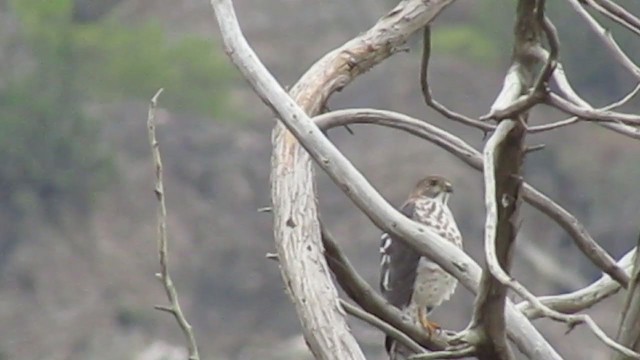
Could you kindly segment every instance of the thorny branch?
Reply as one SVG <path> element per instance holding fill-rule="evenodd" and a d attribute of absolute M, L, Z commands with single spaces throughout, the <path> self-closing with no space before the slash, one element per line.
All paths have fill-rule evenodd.
<path fill-rule="evenodd" d="M 173 315 L 185 336 L 188 343 L 188 352 L 189 360 L 199 360 L 198 349 L 193 329 L 187 320 L 180 306 L 177 291 L 171 277 L 169 269 L 168 260 L 167 213 L 165 201 L 163 179 L 163 166 L 156 134 L 155 116 L 157 105 L 157 100 L 164 89 L 159 89 L 152 99 L 149 108 L 147 121 L 148 135 L 153 157 L 153 162 L 155 170 L 155 185 L 154 192 L 158 201 L 158 245 L 160 268 L 162 269 L 156 275 L 164 287 L 170 306 L 155 306 L 156 309 L 167 312 Z"/>

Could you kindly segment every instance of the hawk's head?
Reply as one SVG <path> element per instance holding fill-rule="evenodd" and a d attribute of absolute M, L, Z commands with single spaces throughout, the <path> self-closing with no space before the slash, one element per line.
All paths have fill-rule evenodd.
<path fill-rule="evenodd" d="M 411 195 L 412 198 L 427 197 L 435 199 L 445 204 L 447 203 L 449 196 L 453 191 L 451 183 L 441 176 L 429 176 L 419 181 L 416 185 Z"/>

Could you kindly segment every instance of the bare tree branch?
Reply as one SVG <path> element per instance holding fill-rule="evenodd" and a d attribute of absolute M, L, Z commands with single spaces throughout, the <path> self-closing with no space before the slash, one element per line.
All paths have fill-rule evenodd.
<path fill-rule="evenodd" d="M 423 48 L 420 72 L 420 79 L 422 94 L 427 105 L 431 107 L 445 117 L 450 119 L 479 129 L 486 133 L 495 129 L 495 126 L 465 116 L 457 113 L 447 108 L 434 99 L 428 81 L 428 69 L 431 51 L 431 41 L 430 26 L 425 26 L 423 34 Z"/>
<path fill-rule="evenodd" d="M 353 109 L 349 110 L 340 110 L 318 116 L 313 119 L 324 132 L 330 128 L 347 124 L 375 124 L 394 128 L 402 130 L 436 144 L 457 157 L 475 169 L 482 171 L 483 167 L 483 161 L 478 151 L 461 139 L 425 121 L 415 119 L 406 115 L 389 111 L 370 109 Z M 554 220 L 568 233 L 582 252 L 600 269 L 618 281 L 626 288 L 628 277 L 624 271 L 617 266 L 615 261 L 590 235 L 579 221 L 569 212 L 527 183 L 523 183 L 523 199 L 534 207 Z"/>
<path fill-rule="evenodd" d="M 497 257 L 490 252 L 494 244 L 487 244 L 491 238 L 488 235 L 485 244 L 485 250 L 488 254 L 487 259 L 491 273 L 504 285 L 508 286 L 525 299 L 544 316 L 554 320 L 566 323 L 571 329 L 579 324 L 583 323 L 587 324 L 594 334 L 608 346 L 617 351 L 629 357 L 640 359 L 640 354 L 637 353 L 617 343 L 613 340 L 592 320 L 590 316 L 584 314 L 578 315 L 567 315 L 551 309 L 546 306 L 517 281 L 508 275 L 503 269 Z M 491 229 L 488 219 L 487 224 L 487 228 Z M 485 171 L 485 176 L 487 176 L 488 171 Z"/>
<path fill-rule="evenodd" d="M 558 128 L 570 125 L 577 122 L 581 117 L 574 116 L 569 118 L 556 122 L 549 124 L 541 125 L 527 128 L 528 133 L 535 133 L 547 131 Z M 613 109 L 625 104 L 637 94 L 640 90 L 640 83 L 635 88 L 622 98 L 619 100 L 604 107 L 597 109 L 599 111 L 605 111 Z"/>
<path fill-rule="evenodd" d="M 628 124 L 629 125 L 640 126 L 640 116 L 610 111 L 602 111 L 590 108 L 577 106 L 555 94 L 551 93 L 547 99 L 548 104 L 560 110 L 572 115 L 577 116 L 584 120 L 598 122 L 611 122 Z"/>
<path fill-rule="evenodd" d="M 289 156 L 285 162 L 277 161 L 277 154 L 273 159 L 272 192 L 274 219 L 274 233 L 282 277 L 295 307 L 302 326 L 303 335 L 310 350 L 319 359 L 364 359 L 363 353 L 348 327 L 345 314 L 339 304 L 337 290 L 331 280 L 328 267 L 322 254 L 323 250 L 319 235 L 319 225 L 316 218 L 316 213 L 313 175 L 311 171 L 311 163 L 300 158 L 305 156 L 303 151 L 293 149 L 285 151 Z M 231 0 L 211 0 L 222 35 L 226 52 L 263 98 L 266 104 L 271 104 L 264 95 L 275 90 L 302 116 L 307 116 L 289 97 L 263 66 L 242 35 Z M 306 170 L 296 174 L 287 169 L 295 161 L 304 161 Z M 258 81 L 248 73 L 259 73 L 262 81 Z M 283 182 L 288 182 L 283 188 Z"/>
<path fill-rule="evenodd" d="M 163 166 L 156 134 L 155 116 L 157 105 L 157 100 L 164 89 L 159 89 L 151 100 L 148 112 L 147 124 L 149 141 L 151 147 L 155 172 L 155 185 L 154 190 L 158 203 L 158 245 L 160 268 L 160 272 L 156 275 L 161 282 L 166 293 L 170 306 L 165 306 L 159 305 L 154 308 L 167 312 L 173 315 L 181 329 L 188 343 L 188 360 L 199 360 L 198 348 L 192 326 L 188 322 L 181 308 L 178 297 L 178 294 L 170 274 L 168 262 L 167 212 L 165 201 L 163 179 Z"/>
<path fill-rule="evenodd" d="M 575 91 L 568 80 L 562 64 L 558 63 L 553 74 L 553 79 L 559 88 L 561 93 L 570 101 L 574 104 L 589 109 L 594 109 L 591 105 L 579 96 Z M 640 139 L 640 128 L 620 123 L 614 123 L 598 122 L 597 124 L 605 128 L 635 139 Z M 545 59 L 548 55 L 547 50 L 538 47 L 536 54 L 539 58 Z"/>
<path fill-rule="evenodd" d="M 637 255 L 640 248 L 640 236 L 636 248 L 635 257 L 633 266 L 631 279 L 621 317 L 621 320 L 617 336 L 617 341 L 621 344 L 636 351 L 640 350 L 640 256 Z M 626 358 L 621 354 L 614 354 L 613 360 L 623 360 Z"/>
<path fill-rule="evenodd" d="M 545 306 L 562 313 L 575 313 L 586 309 L 598 303 L 604 299 L 618 292 L 621 287 L 619 283 L 614 280 L 607 274 L 603 274 L 601 278 L 589 285 L 573 292 L 559 295 L 543 296 L 538 298 Z M 542 313 L 525 300 L 515 306 L 530 319 L 536 319 L 542 317 Z M 618 264 L 626 273 L 630 273 L 635 255 L 636 250 L 633 249 L 622 257 Z"/>
<path fill-rule="evenodd" d="M 638 35 L 640 35 L 640 19 L 629 12 L 623 7 L 610 0 L 585 0 L 586 3 L 594 9 Z"/>
<path fill-rule="evenodd" d="M 624 53 L 615 40 L 614 40 L 609 31 L 604 28 L 584 9 L 580 3 L 580 0 L 567 0 L 572 8 L 586 21 L 588 25 L 602 41 L 616 59 L 630 72 L 638 79 L 640 80 L 640 68 Z"/>
<path fill-rule="evenodd" d="M 514 119 L 502 120 L 486 144 L 483 154 L 486 216 L 484 250 L 486 260 L 477 297 L 475 301 L 473 314 L 468 329 L 479 329 L 484 332 L 487 341 L 478 347 L 479 359 L 513 359 L 514 355 L 510 350 L 506 338 L 504 311 L 508 289 L 499 277 L 501 271 L 507 273 L 511 265 L 511 256 L 519 226 L 519 211 L 521 200 L 522 177 L 521 172 L 525 151 L 524 141 L 526 133 L 527 110 L 546 96 L 548 79 L 553 71 L 558 52 L 557 36 L 552 25 L 544 19 L 544 1 L 520 0 L 517 7 L 517 17 L 514 33 L 513 63 L 508 72 L 502 90 L 491 107 L 490 117 L 498 120 L 508 117 Z M 538 46 L 543 27 L 550 40 L 552 51 L 532 88 L 533 73 L 536 63 L 529 54 L 531 48 Z"/>
<path fill-rule="evenodd" d="M 511 260 L 511 250 L 518 230 L 517 217 L 519 205 L 519 192 L 521 185 L 518 179 L 523 156 L 523 147 L 524 127 L 521 122 L 510 120 L 505 120 L 500 122 L 499 126 L 487 143 L 484 153 L 485 199 L 487 210 L 487 218 L 485 228 L 485 246 L 486 266 L 483 273 L 478 294 L 475 301 L 473 315 L 469 328 L 481 327 L 486 334 L 489 345 L 485 345 L 479 348 L 479 359 L 512 359 L 513 355 L 510 350 L 506 341 L 504 310 L 507 288 L 493 276 L 492 266 L 509 269 Z M 502 206 L 498 207 L 498 200 Z"/>

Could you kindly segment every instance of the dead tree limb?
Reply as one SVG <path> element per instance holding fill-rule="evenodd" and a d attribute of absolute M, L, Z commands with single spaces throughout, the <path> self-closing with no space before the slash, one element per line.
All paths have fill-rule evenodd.
<path fill-rule="evenodd" d="M 315 187 L 311 160 L 294 136 L 279 122 L 273 133 L 274 152 L 272 158 L 272 195 L 274 215 L 274 231 L 283 277 L 296 307 L 307 343 L 317 357 L 344 358 L 363 357 L 346 326 L 342 313 L 338 311 L 336 291 L 328 276 L 327 266 L 321 254 L 322 250 L 315 200 Z M 281 90 L 276 82 L 261 64 L 242 36 L 230 1 L 212 0 L 225 45 L 227 53 L 252 84 L 266 104 L 282 117 L 286 113 L 296 119 L 306 118 L 305 113 L 315 114 L 322 108 L 330 94 L 344 87 L 356 76 L 366 71 L 398 50 L 410 34 L 426 25 L 453 0 L 443 0 L 426 2 L 415 0 L 403 1 L 367 32 L 326 55 L 315 64 L 292 89 L 291 94 L 301 108 L 280 98 L 279 105 L 285 106 L 276 109 L 273 99 L 267 99 L 266 93 L 273 94 L 274 88 Z M 338 336 L 327 336 L 320 331 L 312 331 L 325 323 L 328 318 Z M 268 82 L 257 81 L 251 71 L 259 71 Z M 324 298 L 325 304 L 311 304 L 303 300 Z M 335 354 L 336 350 L 344 350 L 350 354 Z"/>
<path fill-rule="evenodd" d="M 601 278 L 589 285 L 581 289 L 569 293 L 558 295 L 544 296 L 537 298 L 546 306 L 561 313 L 570 314 L 584 310 L 617 293 L 621 288 L 620 284 L 614 280 L 607 274 L 603 274 Z M 530 319 L 536 319 L 542 317 L 542 313 L 528 302 L 524 301 L 515 306 Z M 622 257 L 618 262 L 618 266 L 629 275 L 632 269 L 636 250 L 635 248 Z"/>
<path fill-rule="evenodd" d="M 558 50 L 556 39 L 550 40 L 553 49 L 543 69 L 534 84 L 533 80 L 536 63 L 529 54 L 531 49 L 539 46 L 544 26 L 549 26 L 544 19 L 544 1 L 520 0 L 517 7 L 517 14 L 514 35 L 513 62 L 505 78 L 502 89 L 491 108 L 489 117 L 502 120 L 487 142 L 483 151 L 486 217 L 484 246 L 485 262 L 479 289 L 474 305 L 473 314 L 468 331 L 480 331 L 487 340 L 477 347 L 479 360 L 500 359 L 514 359 L 507 342 L 504 312 L 508 287 L 500 278 L 501 273 L 507 274 L 511 266 L 511 256 L 519 226 L 519 210 L 521 202 L 522 172 L 525 150 L 526 123 L 528 118 L 528 109 L 540 101 L 546 94 L 547 82 L 554 68 Z M 555 35 L 555 29 L 545 29 L 549 38 Z"/>
<path fill-rule="evenodd" d="M 307 345 L 317 359 L 364 359 L 363 353 L 348 327 L 345 314 L 339 304 L 337 291 L 330 277 L 329 270 L 322 254 L 323 250 L 319 235 L 320 230 L 316 217 L 315 199 L 310 161 L 303 160 L 308 156 L 300 149 L 286 150 L 287 158 L 286 162 L 279 161 L 274 153 L 272 187 L 274 222 L 274 232 L 281 272 L 289 294 L 294 303 Z M 256 55 L 247 43 L 240 29 L 231 0 L 211 0 L 223 38 L 226 52 L 254 86 L 262 90 L 256 92 L 262 96 L 274 88 L 282 92 L 281 96 L 288 97 L 260 62 Z M 295 173 L 286 168 L 299 160 L 305 171 Z M 248 75 L 252 72 L 261 74 L 267 81 L 260 81 Z M 303 111 L 294 104 L 295 110 L 304 116 Z M 282 181 L 288 182 L 286 186 L 282 186 Z M 271 101 L 264 101 L 272 107 Z"/>
<path fill-rule="evenodd" d="M 154 167 L 155 183 L 154 191 L 158 204 L 158 248 L 160 267 L 160 272 L 156 274 L 157 278 L 161 281 L 169 302 L 169 306 L 160 305 L 154 306 L 158 310 L 165 311 L 173 316 L 177 322 L 187 341 L 188 345 L 188 360 L 199 360 L 200 358 L 193 328 L 187 320 L 180 305 L 178 294 L 169 271 L 168 254 L 167 215 L 163 178 L 163 169 L 162 160 L 156 135 L 156 130 L 155 116 L 157 105 L 157 100 L 164 89 L 160 89 L 153 97 L 149 107 L 147 123 L 149 142 L 151 147 Z"/>

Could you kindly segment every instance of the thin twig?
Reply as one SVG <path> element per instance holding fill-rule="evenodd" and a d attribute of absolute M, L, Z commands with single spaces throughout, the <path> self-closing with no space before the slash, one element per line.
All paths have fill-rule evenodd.
<path fill-rule="evenodd" d="M 420 72 L 420 80 L 422 93 L 426 104 L 447 118 L 482 130 L 485 134 L 495 129 L 495 126 L 468 117 L 453 111 L 441 104 L 433 98 L 430 86 L 428 80 L 428 71 L 431 49 L 431 43 L 430 26 L 425 26 L 423 34 L 423 48 Z"/>
<path fill-rule="evenodd" d="M 526 130 L 530 133 L 534 133 L 543 132 L 555 129 L 573 124 L 580 120 L 581 118 L 577 116 L 574 116 L 569 118 L 556 122 L 548 124 L 530 127 Z M 614 109 L 626 103 L 636 95 L 640 90 L 640 83 L 634 89 L 619 100 L 604 107 L 598 108 L 597 111 L 605 111 L 609 110 Z"/>
<path fill-rule="evenodd" d="M 187 320 L 181 308 L 178 297 L 178 294 L 169 272 L 168 255 L 167 214 L 165 201 L 163 181 L 163 166 L 156 134 L 155 116 L 158 98 L 164 89 L 159 89 L 152 99 L 149 107 L 147 123 L 149 142 L 151 146 L 155 171 L 155 187 L 154 192 L 158 202 L 158 245 L 160 269 L 159 277 L 164 287 L 170 306 L 156 306 L 155 308 L 159 310 L 171 313 L 175 318 L 183 333 L 188 343 L 188 352 L 189 360 L 199 360 L 198 349 L 193 329 Z"/>
<path fill-rule="evenodd" d="M 620 47 L 611 35 L 610 31 L 601 26 L 582 6 L 580 2 L 582 0 L 568 0 L 571 7 L 586 21 L 588 25 L 603 42 L 616 59 L 630 72 L 638 79 L 640 79 L 640 69 L 627 55 Z"/>
<path fill-rule="evenodd" d="M 547 99 L 547 104 L 556 108 L 566 113 L 577 116 L 586 121 L 623 123 L 629 125 L 640 126 L 640 116 L 636 115 L 616 112 L 606 110 L 602 111 L 578 106 L 569 101 L 564 99 L 557 94 L 551 93 Z"/>
<path fill-rule="evenodd" d="M 382 320 L 371 314 L 349 303 L 344 300 L 340 299 L 340 303 L 344 310 L 349 314 L 381 330 L 383 333 L 392 337 L 398 342 L 403 344 L 416 353 L 422 353 L 427 351 L 403 332 L 395 328 Z"/>
<path fill-rule="evenodd" d="M 608 0 L 583 0 L 591 7 L 615 22 L 640 36 L 640 19 L 632 14 L 620 5 Z"/>
<path fill-rule="evenodd" d="M 562 63 L 558 62 L 556 69 L 553 74 L 553 78 L 561 93 L 570 101 L 574 104 L 589 109 L 593 109 L 592 106 L 578 95 L 571 85 L 564 70 Z M 640 128 L 631 126 L 621 123 L 615 123 L 597 122 L 596 124 L 600 126 L 626 136 L 636 139 L 640 139 Z M 538 48 L 534 55 L 543 59 L 544 59 L 548 56 L 548 52 L 542 48 Z"/>

